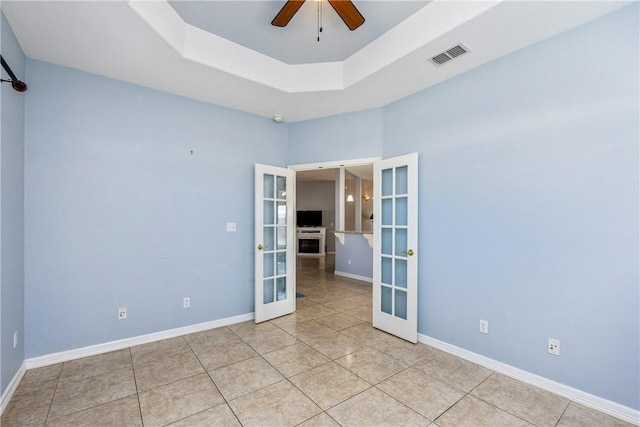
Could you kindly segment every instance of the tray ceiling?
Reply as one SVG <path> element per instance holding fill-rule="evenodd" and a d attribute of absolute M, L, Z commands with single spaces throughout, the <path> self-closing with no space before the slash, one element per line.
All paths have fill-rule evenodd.
<path fill-rule="evenodd" d="M 286 28 L 270 28 L 269 23 L 284 2 L 262 1 L 199 2 L 135 1 L 2 1 L 2 8 L 23 50 L 28 57 L 267 117 L 279 114 L 290 122 L 356 111 L 383 106 L 493 60 L 611 12 L 631 2 L 603 1 L 456 1 L 438 0 L 423 2 L 353 0 L 366 19 L 365 24 L 354 32 L 346 30 L 329 5 L 324 5 L 324 30 L 319 43 L 315 39 L 314 2 L 308 1 L 307 12 L 295 17 Z M 471 51 L 441 66 L 434 66 L 431 57 L 461 43 Z"/>

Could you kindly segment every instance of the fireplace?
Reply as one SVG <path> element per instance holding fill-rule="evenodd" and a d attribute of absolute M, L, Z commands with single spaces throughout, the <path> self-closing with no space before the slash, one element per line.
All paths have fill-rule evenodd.
<path fill-rule="evenodd" d="M 297 251 L 299 256 L 325 256 L 326 227 L 324 227 L 297 227 Z"/>

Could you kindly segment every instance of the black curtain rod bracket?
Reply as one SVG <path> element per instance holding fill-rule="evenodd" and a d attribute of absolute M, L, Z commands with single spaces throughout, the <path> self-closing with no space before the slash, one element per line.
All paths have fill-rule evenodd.
<path fill-rule="evenodd" d="M 25 92 L 27 89 L 27 84 L 22 81 L 18 79 L 4 59 L 0 54 L 0 59 L 2 67 L 8 73 L 12 80 L 0 79 L 0 82 L 11 82 L 13 89 L 19 92 Z"/>

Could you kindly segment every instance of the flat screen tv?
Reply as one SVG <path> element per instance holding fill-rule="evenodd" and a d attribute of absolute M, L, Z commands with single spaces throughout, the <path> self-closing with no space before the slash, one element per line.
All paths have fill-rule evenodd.
<path fill-rule="evenodd" d="M 297 211 L 297 227 L 316 227 L 322 226 L 322 211 Z"/>

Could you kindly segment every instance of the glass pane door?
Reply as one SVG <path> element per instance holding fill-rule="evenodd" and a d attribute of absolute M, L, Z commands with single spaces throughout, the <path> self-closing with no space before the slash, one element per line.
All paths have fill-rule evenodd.
<path fill-rule="evenodd" d="M 293 170 L 263 165 L 256 165 L 256 201 L 255 220 L 256 224 L 255 285 L 255 319 L 256 323 L 264 321 L 290 313 L 295 309 L 295 263 L 293 258 L 295 254 L 293 220 Z"/>
<path fill-rule="evenodd" d="M 374 198 L 378 215 L 374 215 L 374 288 L 373 326 L 413 342 L 417 340 L 417 153 L 378 162 L 374 165 L 374 174 L 376 182 Z"/>

